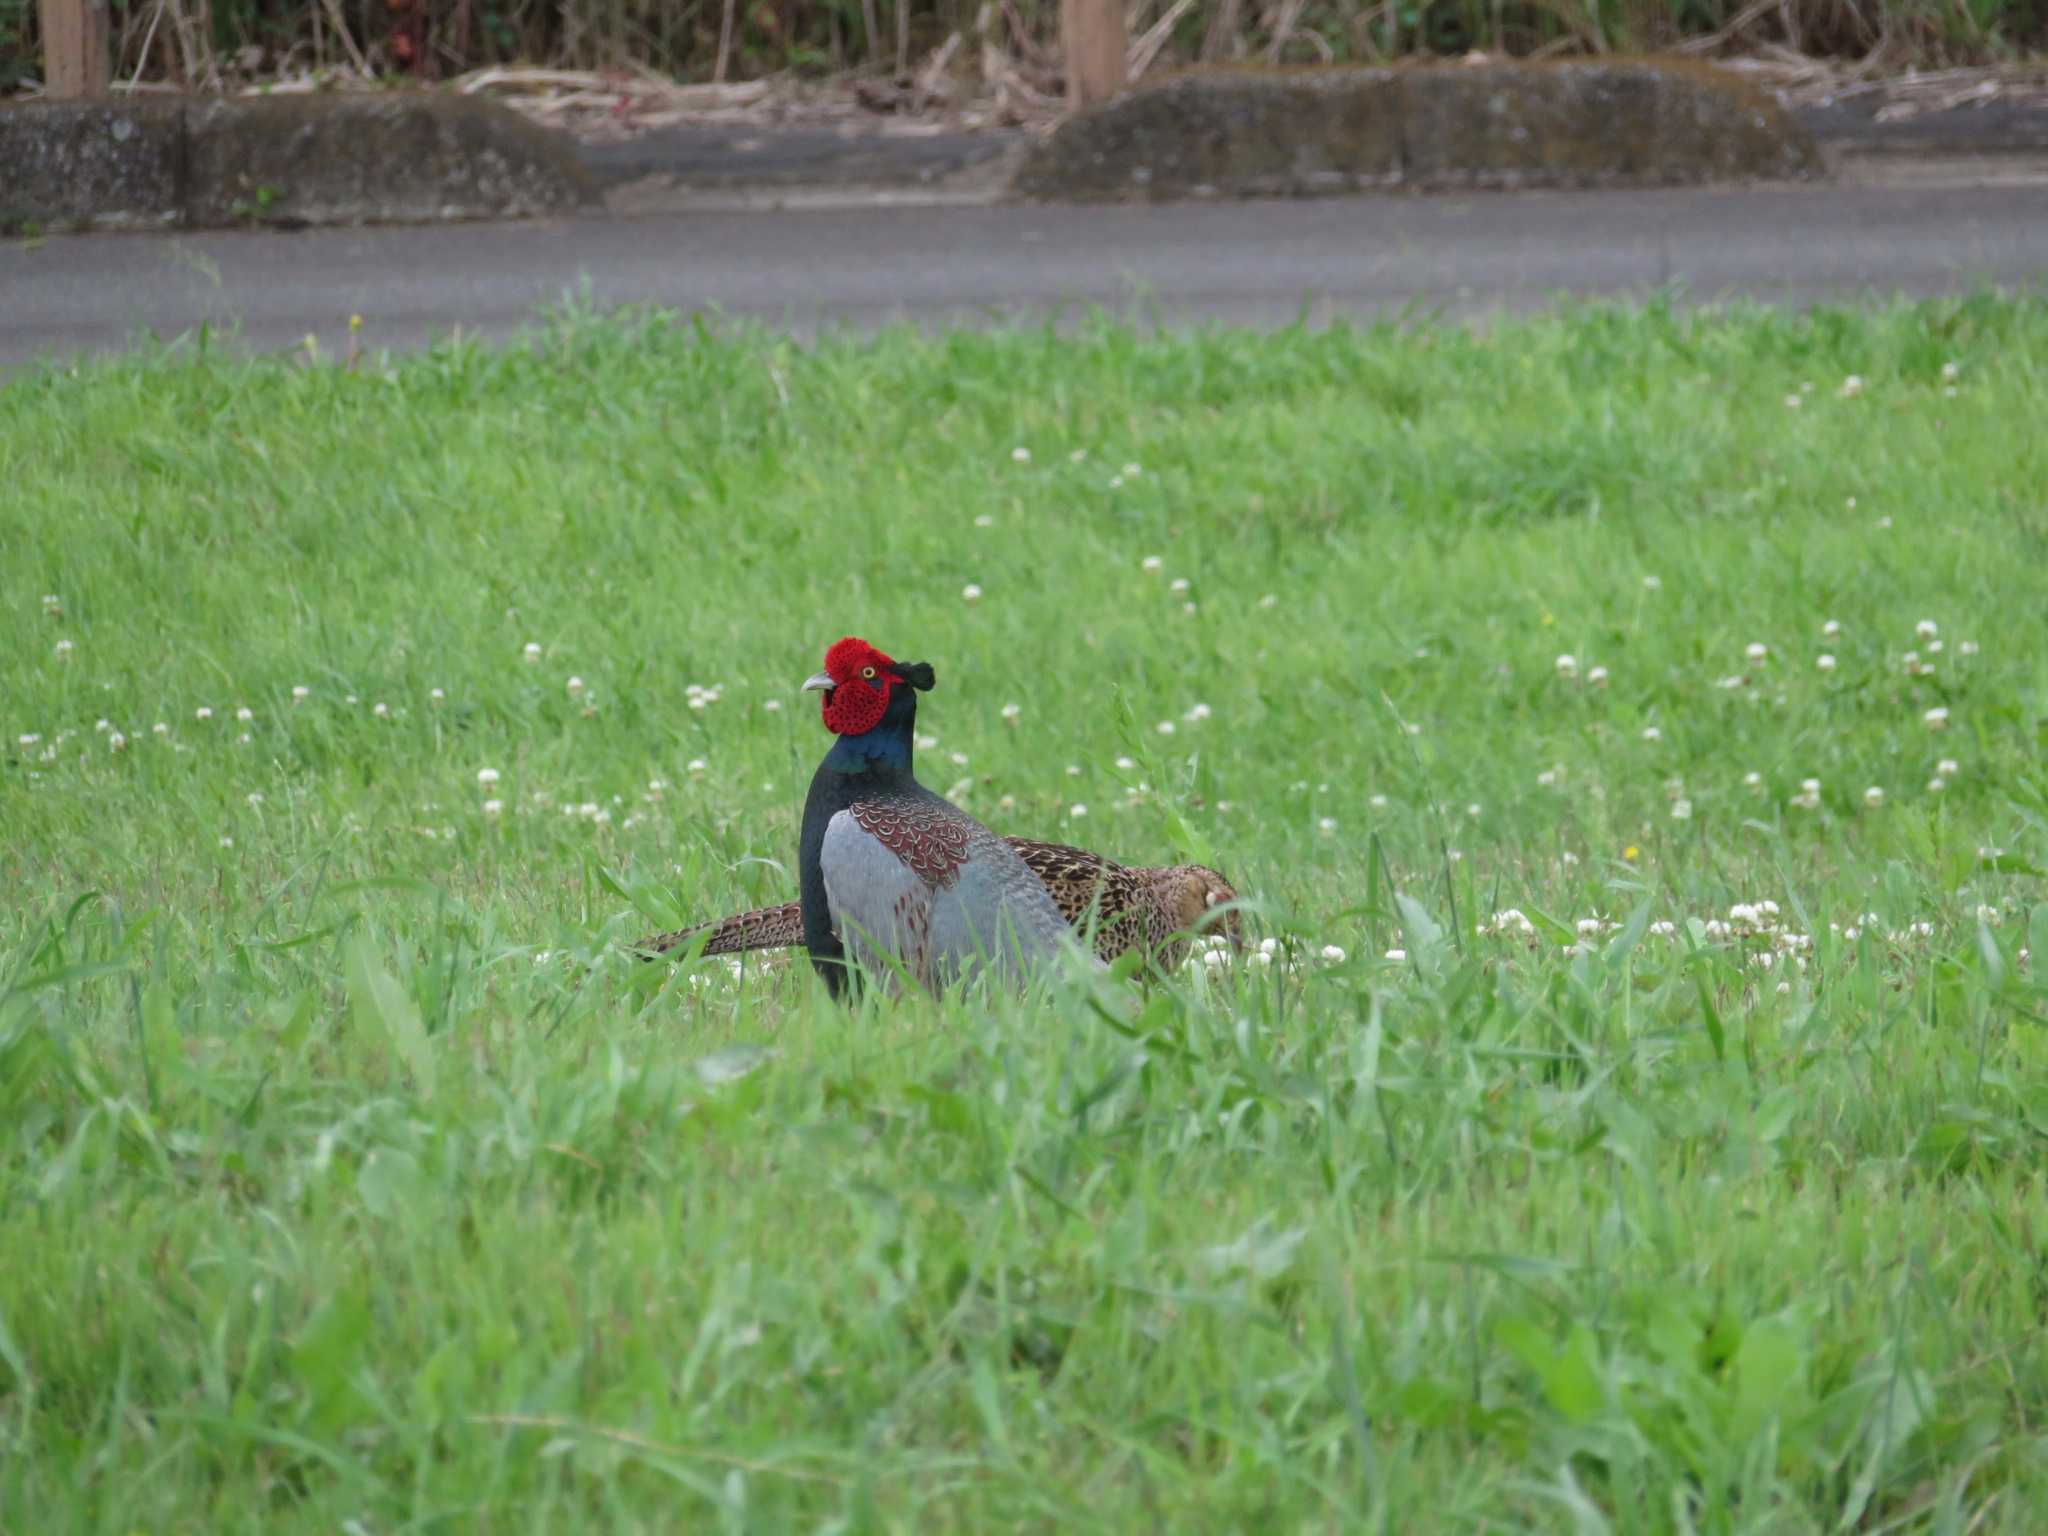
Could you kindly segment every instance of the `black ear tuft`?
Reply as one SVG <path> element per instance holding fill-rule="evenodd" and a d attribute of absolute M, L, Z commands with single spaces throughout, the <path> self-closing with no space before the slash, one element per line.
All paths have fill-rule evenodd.
<path fill-rule="evenodd" d="M 908 685 L 919 691 L 931 691 L 935 685 L 935 675 L 932 667 L 928 662 L 897 663 L 895 670 Z"/>

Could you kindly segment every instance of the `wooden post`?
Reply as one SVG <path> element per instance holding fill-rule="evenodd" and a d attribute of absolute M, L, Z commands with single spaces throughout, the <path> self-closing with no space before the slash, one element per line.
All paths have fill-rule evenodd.
<path fill-rule="evenodd" d="M 1065 65 L 1067 105 L 1076 110 L 1107 100 L 1120 93 L 1127 83 L 1127 23 L 1124 0 L 1061 0 L 1061 26 Z"/>
<path fill-rule="evenodd" d="M 54 100 L 106 95 L 110 80 L 108 7 L 105 0 L 39 0 L 46 97 Z"/>

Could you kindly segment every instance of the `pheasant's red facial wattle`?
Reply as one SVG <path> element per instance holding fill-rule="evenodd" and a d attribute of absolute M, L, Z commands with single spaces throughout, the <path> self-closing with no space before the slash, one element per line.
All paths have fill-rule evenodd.
<path fill-rule="evenodd" d="M 893 688 L 904 681 L 893 670 L 895 661 L 867 643 L 851 636 L 836 642 L 826 653 L 824 669 L 834 686 L 824 693 L 821 714 L 826 728 L 839 735 L 858 736 L 876 728 L 886 711 Z"/>

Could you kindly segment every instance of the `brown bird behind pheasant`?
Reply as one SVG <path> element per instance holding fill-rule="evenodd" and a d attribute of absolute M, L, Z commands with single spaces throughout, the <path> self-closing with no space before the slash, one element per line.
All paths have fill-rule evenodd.
<path fill-rule="evenodd" d="M 1204 866 L 1128 867 L 1087 850 L 1007 836 L 1005 841 L 1045 887 L 1065 921 L 1082 932 L 1093 921 L 1095 953 L 1107 963 L 1136 948 L 1165 970 L 1176 967 L 1186 958 L 1189 934 L 1219 930 L 1235 949 L 1243 942 L 1240 918 L 1235 908 L 1216 914 L 1212 909 L 1237 900 L 1237 892 L 1219 872 Z M 710 923 L 643 938 L 632 947 L 646 955 L 659 955 L 685 946 L 702 933 L 710 933 L 702 954 L 713 956 L 802 945 L 801 903 L 792 903 L 744 912 Z"/>

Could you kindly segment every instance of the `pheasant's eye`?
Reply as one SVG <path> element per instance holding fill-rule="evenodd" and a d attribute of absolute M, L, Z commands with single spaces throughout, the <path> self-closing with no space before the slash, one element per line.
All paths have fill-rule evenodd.
<path fill-rule="evenodd" d="M 862 679 L 871 681 L 877 676 L 877 669 L 871 665 L 863 668 L 861 674 Z"/>

